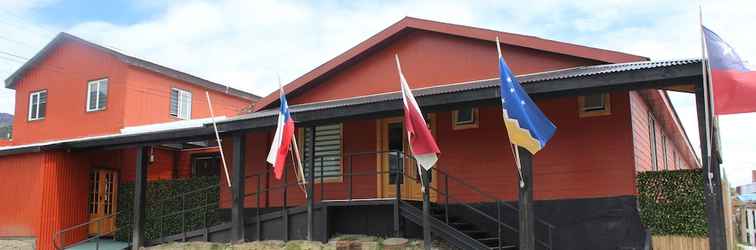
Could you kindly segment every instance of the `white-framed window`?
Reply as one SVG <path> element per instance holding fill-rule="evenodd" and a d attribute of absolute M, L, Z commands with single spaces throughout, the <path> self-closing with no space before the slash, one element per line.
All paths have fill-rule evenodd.
<path fill-rule="evenodd" d="M 478 118 L 478 108 L 474 108 L 465 108 L 454 110 L 452 113 L 453 129 L 458 130 L 472 128 L 477 128 L 479 123 Z"/>
<path fill-rule="evenodd" d="M 601 93 L 597 94 L 593 94 L 578 97 L 579 111 L 579 117 L 583 117 L 602 116 L 611 114 L 610 101 L 610 95 L 607 93 Z"/>
<path fill-rule="evenodd" d="M 107 104 L 108 88 L 108 78 L 103 79 L 95 80 L 88 82 L 87 95 L 87 102 L 86 111 L 88 112 L 104 110 Z"/>
<path fill-rule="evenodd" d="M 29 103 L 28 120 L 30 121 L 44 119 L 46 115 L 47 91 L 48 90 L 43 90 L 39 91 L 31 92 L 29 98 Z"/>
<path fill-rule="evenodd" d="M 315 172 L 314 177 L 317 182 L 321 182 L 321 176 L 324 182 L 337 182 L 341 181 L 342 169 L 342 124 L 335 124 L 316 126 L 313 131 L 313 127 L 307 127 L 300 130 L 300 138 L 303 155 L 305 177 L 309 178 L 310 167 L 313 159 L 313 153 L 311 149 L 313 145 L 312 134 L 314 131 L 314 166 Z"/>
<path fill-rule="evenodd" d="M 169 114 L 174 117 L 187 120 L 191 119 L 192 103 L 192 96 L 191 92 L 184 90 L 176 88 L 172 88 L 170 92 L 170 109 Z"/>
<path fill-rule="evenodd" d="M 656 137 L 656 131 L 655 120 L 652 113 L 650 111 L 648 114 L 648 125 L 650 153 L 651 169 L 651 170 L 655 171 L 658 170 L 657 148 Z"/>
<path fill-rule="evenodd" d="M 662 134 L 661 140 L 662 140 L 663 156 L 663 161 L 665 170 L 669 170 L 668 153 L 668 151 L 667 138 L 665 134 Z"/>

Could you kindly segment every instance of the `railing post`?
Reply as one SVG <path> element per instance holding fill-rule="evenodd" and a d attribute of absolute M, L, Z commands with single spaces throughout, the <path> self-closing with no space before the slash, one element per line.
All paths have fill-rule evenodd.
<path fill-rule="evenodd" d="M 498 246 L 500 250 L 502 246 L 502 216 L 501 205 L 501 201 L 497 200 L 496 202 L 497 208 L 497 230 L 498 230 L 497 234 Z"/>
<path fill-rule="evenodd" d="M 449 196 L 448 179 L 448 175 L 446 174 L 444 174 L 444 184 L 445 206 L 445 221 L 448 225 L 449 223 Z"/>
<path fill-rule="evenodd" d="M 165 201 L 160 201 L 161 212 L 161 216 L 159 222 L 160 223 L 159 228 L 159 234 L 161 244 L 163 241 L 164 243 L 163 235 L 164 237 L 164 227 L 165 209 Z"/>
<path fill-rule="evenodd" d="M 424 247 L 426 250 L 430 250 L 432 244 L 431 237 L 431 233 L 432 229 L 430 223 L 430 192 L 429 171 L 424 168 L 420 166 L 421 172 L 420 170 L 422 188 L 423 196 L 423 225 L 424 243 Z M 418 164 L 417 162 L 414 164 Z"/>
<path fill-rule="evenodd" d="M 256 212 L 255 210 L 256 216 L 256 239 L 257 241 L 261 241 L 261 231 L 260 210 L 260 195 L 263 193 L 260 191 L 261 187 L 261 175 L 257 175 L 256 186 L 256 193 L 255 191 L 256 199 Z"/>
<path fill-rule="evenodd" d="M 284 183 L 282 195 L 283 195 L 282 212 L 282 233 L 283 241 L 288 241 L 289 237 L 288 236 L 288 211 L 287 206 L 288 184 L 288 168 L 284 166 L 284 170 L 283 177 Z"/>
<path fill-rule="evenodd" d="M 181 214 L 182 218 L 181 221 L 182 241 L 185 242 L 186 242 L 187 235 L 186 234 L 186 219 L 185 202 L 186 194 L 182 194 L 181 197 Z"/>
<path fill-rule="evenodd" d="M 149 155 L 148 148 L 145 146 L 138 146 L 136 154 L 136 172 L 134 184 L 134 214 L 132 233 L 132 250 L 139 250 L 144 244 L 145 201 L 145 197 L 147 184 L 147 166 Z"/>
<path fill-rule="evenodd" d="M 232 169 L 233 175 L 231 179 L 232 183 L 231 187 L 233 202 L 231 210 L 231 217 L 232 222 L 231 239 L 232 242 L 243 242 L 245 233 L 244 230 L 244 222 L 245 178 L 246 180 L 245 171 L 245 155 L 246 151 L 245 149 L 246 143 L 244 133 L 233 134 L 233 152 Z"/>
<path fill-rule="evenodd" d="M 391 173 L 395 173 L 395 187 L 396 187 L 395 191 L 394 212 L 394 233 L 396 237 L 402 237 L 401 232 L 400 225 L 401 221 L 400 214 L 401 190 L 401 182 L 403 177 L 403 173 L 402 168 L 399 167 L 399 163 L 401 162 L 400 155 L 398 152 L 392 152 L 394 151 L 388 153 L 389 155 L 396 154 L 394 158 L 397 168 L 392 170 L 389 166 L 389 178 L 391 177 Z"/>
<path fill-rule="evenodd" d="M 203 219 L 204 235 L 204 239 L 205 241 L 209 241 L 209 233 L 207 217 L 208 217 L 209 203 L 208 192 L 210 190 L 205 190 L 204 195 L 204 206 L 202 210 L 203 214 Z"/>
<path fill-rule="evenodd" d="M 349 174 L 348 179 L 349 177 L 348 195 L 348 200 L 351 202 L 353 198 L 353 173 L 352 158 L 351 155 L 348 159 L 349 161 L 348 168 Z"/>

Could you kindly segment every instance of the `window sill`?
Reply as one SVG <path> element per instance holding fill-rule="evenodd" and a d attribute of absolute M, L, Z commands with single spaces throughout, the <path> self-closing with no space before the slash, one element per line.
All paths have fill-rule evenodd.
<path fill-rule="evenodd" d="M 611 111 L 609 110 L 601 110 L 597 111 L 580 111 L 579 113 L 579 117 L 582 118 L 590 117 L 607 116 L 611 115 Z"/>
<path fill-rule="evenodd" d="M 43 118 L 29 119 L 27 119 L 27 122 L 38 122 L 43 121 L 45 120 L 44 116 Z"/>
<path fill-rule="evenodd" d="M 477 128 L 479 127 L 477 122 L 473 122 L 475 123 L 457 124 L 453 124 L 453 130 L 461 130 Z"/>
<path fill-rule="evenodd" d="M 87 113 L 93 113 L 107 110 L 107 108 L 102 108 L 100 109 L 86 110 Z"/>

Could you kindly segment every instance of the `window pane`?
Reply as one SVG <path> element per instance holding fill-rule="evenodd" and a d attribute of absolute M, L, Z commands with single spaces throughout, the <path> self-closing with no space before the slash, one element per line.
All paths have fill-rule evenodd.
<path fill-rule="evenodd" d="M 470 124 L 475 122 L 475 120 L 473 108 L 464 108 L 466 109 L 461 109 L 457 110 L 457 117 L 456 124 Z"/>
<path fill-rule="evenodd" d="M 39 97 L 38 93 L 34 93 L 30 95 L 30 104 L 29 118 L 32 119 L 36 119 L 37 117 L 38 97 Z"/>
<path fill-rule="evenodd" d="M 89 101 L 88 106 L 88 110 L 96 110 L 97 108 L 97 82 L 90 82 L 88 85 L 88 99 Z"/>
<path fill-rule="evenodd" d="M 37 106 L 39 106 L 38 115 L 37 119 L 38 118 L 40 119 L 45 117 L 46 111 L 46 102 L 42 102 Z"/>
<path fill-rule="evenodd" d="M 174 89 L 173 88 L 170 92 L 170 100 L 169 107 L 170 105 L 169 111 L 170 115 L 174 116 L 178 116 L 178 97 L 179 93 L 178 90 Z"/>
<path fill-rule="evenodd" d="M 106 107 L 107 101 L 107 97 L 108 81 L 109 80 L 105 79 L 99 81 L 98 96 L 97 109 L 103 109 Z"/>
<path fill-rule="evenodd" d="M 584 111 L 595 111 L 604 110 L 605 108 L 604 99 L 604 95 L 602 94 L 592 94 L 594 95 L 590 95 L 584 96 L 584 103 L 583 107 L 582 107 Z"/>

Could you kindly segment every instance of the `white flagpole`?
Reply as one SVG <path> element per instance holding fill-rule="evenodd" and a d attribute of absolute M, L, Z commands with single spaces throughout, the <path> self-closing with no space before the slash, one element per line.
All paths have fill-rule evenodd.
<path fill-rule="evenodd" d="M 223 149 L 222 144 L 217 127 L 217 126 L 211 101 L 208 91 L 205 91 L 206 98 L 208 103 L 210 114 L 212 116 L 210 116 L 213 126 L 216 139 L 219 149 L 221 156 L 221 158 L 225 173 L 228 186 L 229 187 L 231 187 L 231 184 L 228 170 Z"/>
<path fill-rule="evenodd" d="M 712 153 L 711 123 L 709 114 L 713 113 L 711 109 L 711 87 L 711 73 L 708 61 L 707 47 L 706 45 L 702 14 L 702 9 L 699 4 L 699 23 L 701 35 L 701 41 L 702 57 L 701 57 L 703 81 L 702 88 L 703 86 L 704 100 L 705 126 L 706 128 L 705 133 L 707 149 L 707 152 L 701 152 L 702 154 L 706 153 L 707 176 L 710 192 L 714 193 L 713 184 L 713 174 L 711 171 L 711 157 Z"/>
<path fill-rule="evenodd" d="M 418 170 L 418 174 L 420 178 L 421 188 L 421 192 L 426 192 L 425 183 L 423 182 L 422 173 L 422 169 L 417 160 L 414 160 L 415 164 Z M 402 71 L 398 54 L 395 54 L 395 56 L 398 72 L 399 70 L 400 78 L 404 76 Z M 403 100 L 405 97 L 403 83 L 401 83 L 401 78 L 400 80 L 400 84 L 403 84 L 399 87 L 402 89 Z M 411 143 L 407 143 L 410 149 L 410 153 L 412 153 L 412 147 Z M 410 136 L 411 136 L 408 131 L 407 136 L 407 140 L 410 140 Z M 403 125 L 407 127 L 407 124 Z M 407 104 L 402 104 L 405 105 Z"/>
<path fill-rule="evenodd" d="M 520 187 L 524 187 L 524 180 L 522 176 L 522 171 L 519 154 L 519 150 L 517 149 L 517 145 L 510 143 L 512 153 L 515 159 L 519 177 L 520 177 L 520 182 L 519 180 Z M 499 58 L 503 58 L 501 51 L 499 37 L 497 36 L 496 38 L 496 42 L 497 50 Z M 499 86 L 502 87 L 504 86 Z"/>

